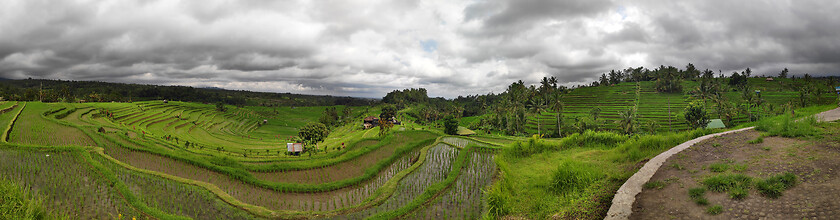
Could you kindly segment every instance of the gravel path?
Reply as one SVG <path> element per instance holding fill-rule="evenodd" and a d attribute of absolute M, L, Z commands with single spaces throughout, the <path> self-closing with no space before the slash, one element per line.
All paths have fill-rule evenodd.
<path fill-rule="evenodd" d="M 636 173 L 625 182 L 616 193 L 611 206 L 605 218 L 609 220 L 619 220 L 629 219 L 632 213 L 632 207 L 637 195 L 642 191 L 642 186 L 649 181 L 666 160 L 668 160 L 671 156 L 684 150 L 699 142 L 715 137 L 727 134 L 749 130 L 753 129 L 754 127 L 740 129 L 708 135 L 691 140 L 681 144 L 653 158 L 649 161 Z M 821 121 L 832 121 L 840 119 L 840 108 L 837 108 L 817 114 L 816 117 Z"/>

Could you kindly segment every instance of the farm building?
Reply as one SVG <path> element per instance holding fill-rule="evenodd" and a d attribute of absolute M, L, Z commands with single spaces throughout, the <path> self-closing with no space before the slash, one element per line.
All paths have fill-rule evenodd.
<path fill-rule="evenodd" d="M 764 80 L 770 82 L 768 81 L 773 81 L 775 80 L 771 77 L 769 77 Z"/>
<path fill-rule="evenodd" d="M 725 124 L 723 123 L 721 119 L 711 119 L 709 123 L 707 124 L 705 128 L 709 129 L 720 128 L 726 128 Z"/>
<path fill-rule="evenodd" d="M 378 126 L 378 118 L 374 116 L 369 116 L 363 119 L 363 123 L 364 129 L 369 129 Z"/>
<path fill-rule="evenodd" d="M 369 116 L 363 119 L 363 125 L 364 129 L 369 129 L 375 127 L 379 125 L 379 118 L 374 116 Z M 401 122 L 395 119 L 396 118 L 391 118 L 391 123 L 394 125 L 401 125 Z"/>
<path fill-rule="evenodd" d="M 457 135 L 462 136 L 470 136 L 475 134 L 477 133 L 467 128 L 462 126 L 458 126 L 457 133 Z"/>

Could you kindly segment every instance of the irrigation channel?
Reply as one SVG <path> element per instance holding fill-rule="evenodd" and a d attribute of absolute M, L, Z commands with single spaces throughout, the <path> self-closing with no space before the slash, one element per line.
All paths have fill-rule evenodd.
<path fill-rule="evenodd" d="M 165 106 L 154 104 L 113 106 L 106 112 L 94 106 L 69 105 L 61 107 L 40 103 L 2 102 L 0 106 L 0 127 L 5 127 L 0 150 L 0 180 L 13 182 L 45 201 L 44 206 L 52 216 L 74 219 L 218 219 L 307 218 L 318 219 L 420 219 L 479 218 L 486 210 L 483 190 L 492 183 L 497 171 L 493 153 L 499 147 L 486 140 L 438 135 L 430 132 L 407 131 L 397 132 L 382 140 L 365 139 L 366 131 L 352 134 L 363 137 L 347 151 L 315 156 L 326 165 L 302 166 L 307 160 L 294 157 L 269 158 L 246 148 L 230 148 L 226 151 L 180 146 L 156 132 L 166 131 L 183 132 L 182 142 L 204 138 L 206 142 L 235 137 L 247 141 L 247 132 L 259 129 L 246 117 L 231 113 L 222 114 L 187 106 Z M 254 169 L 241 169 L 245 174 L 233 175 L 223 167 L 194 158 L 214 158 L 220 155 L 229 156 Z M 313 186 L 328 186 L 326 190 L 305 190 Z M 252 153 L 252 157 L 236 157 L 236 153 Z M 251 144 L 266 142 L 257 140 Z"/>

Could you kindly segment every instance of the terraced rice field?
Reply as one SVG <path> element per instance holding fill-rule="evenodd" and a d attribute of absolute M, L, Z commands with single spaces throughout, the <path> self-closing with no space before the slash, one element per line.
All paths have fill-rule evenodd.
<path fill-rule="evenodd" d="M 269 108 L 230 108 L 225 112 L 216 111 L 215 106 L 193 103 L 149 101 L 130 103 L 68 103 L 0 102 L 0 127 L 5 128 L 0 150 L 0 177 L 32 190 L 35 195 L 47 201 L 46 208 L 55 216 L 72 219 L 321 219 L 409 218 L 413 219 L 478 218 L 486 209 L 482 191 L 491 184 L 496 173 L 493 151 L 510 140 L 488 138 L 484 140 L 446 136 L 434 132 L 395 128 L 388 137 L 378 138 L 378 130 L 361 130 L 357 124 L 348 123 L 335 128 L 327 139 L 317 146 L 320 151 L 311 155 L 293 156 L 284 154 L 288 135 L 296 131 L 295 127 L 318 118 L 311 111 L 327 107 L 305 107 L 280 111 Z M 303 118 L 284 119 L 282 114 L 297 115 Z M 443 212 L 441 206 L 454 208 Z M 268 123 L 262 124 L 263 118 L 269 118 Z"/>
<path fill-rule="evenodd" d="M 639 123 L 644 126 L 651 122 L 655 123 L 658 131 L 681 131 L 690 129 L 682 115 L 684 109 L 693 99 L 690 95 L 690 90 L 686 89 L 681 93 L 670 94 L 657 92 L 652 81 L 638 82 L 627 82 L 609 86 L 587 87 L 575 89 L 561 98 L 564 107 L 562 112 L 565 123 L 573 123 L 575 118 L 582 117 L 590 117 L 590 111 L 594 108 L 600 108 L 599 118 L 601 129 L 612 130 L 617 129 L 617 123 L 613 123 L 620 118 L 619 112 L 636 106 Z M 792 91 L 792 88 L 798 88 L 799 84 L 783 79 L 773 82 L 767 82 L 762 78 L 750 78 L 749 83 L 752 89 L 761 91 L 761 96 L 765 101 L 767 105 L 772 105 L 778 108 L 786 103 L 797 103 L 799 93 Z M 538 126 L 543 133 L 556 132 L 556 122 L 555 113 L 549 110 L 529 117 L 526 126 L 526 133 L 536 134 Z M 728 90 L 723 95 L 733 102 L 737 103 L 742 100 L 740 91 L 734 91 Z M 814 101 L 823 104 L 829 103 L 836 98 L 836 94 L 826 93 Z M 713 103 L 709 100 L 707 107 L 709 118 L 719 118 Z M 748 122 L 748 115 L 740 114 L 732 120 L 736 123 Z M 697 87 L 698 82 L 690 81 L 685 81 L 682 88 L 693 88 Z M 759 109 L 752 109 L 752 113 L 758 113 Z"/>

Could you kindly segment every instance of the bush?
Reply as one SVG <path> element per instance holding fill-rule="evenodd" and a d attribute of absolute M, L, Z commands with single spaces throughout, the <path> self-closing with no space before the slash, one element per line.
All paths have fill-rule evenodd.
<path fill-rule="evenodd" d="M 705 110 L 702 103 L 696 102 L 691 102 L 684 110 L 684 118 L 693 129 L 701 128 L 705 128 L 710 121 L 706 111 Z"/>
<path fill-rule="evenodd" d="M 553 172 L 550 187 L 551 191 L 559 194 L 563 194 L 567 192 L 585 187 L 605 176 L 601 171 L 591 164 L 586 163 L 574 160 L 566 160 Z"/>

